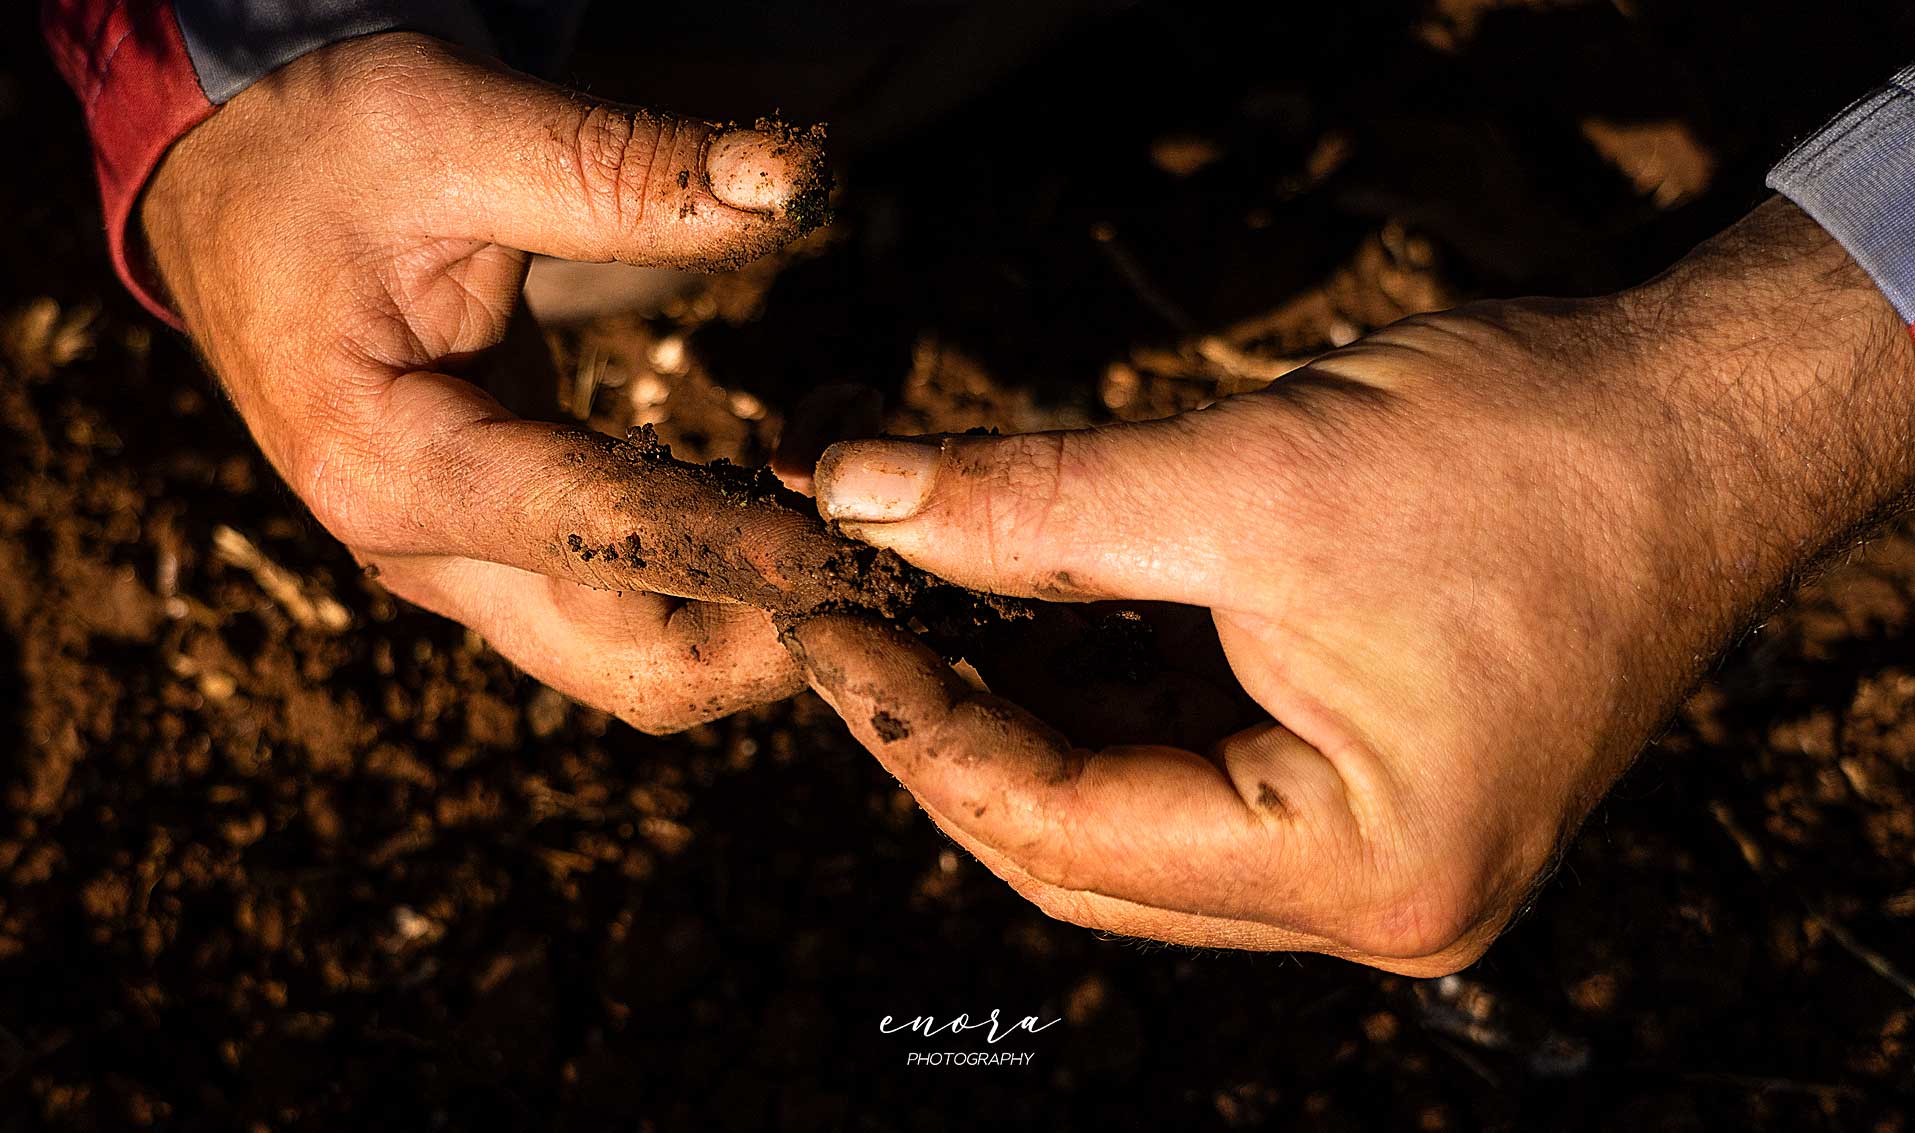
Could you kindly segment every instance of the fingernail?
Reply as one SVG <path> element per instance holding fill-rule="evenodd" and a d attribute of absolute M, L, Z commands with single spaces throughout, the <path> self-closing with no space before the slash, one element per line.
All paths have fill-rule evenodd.
<path fill-rule="evenodd" d="M 828 181 L 824 172 L 822 148 L 811 134 L 784 128 L 730 129 L 710 142 L 706 155 L 706 174 L 712 195 L 727 205 L 741 210 L 795 215 L 821 210 Z"/>
<path fill-rule="evenodd" d="M 908 518 L 918 511 L 933 487 L 942 452 L 938 444 L 897 440 L 840 443 L 827 449 L 820 460 L 816 477 L 817 496 L 821 513 L 828 519 L 846 522 L 894 522 Z"/>

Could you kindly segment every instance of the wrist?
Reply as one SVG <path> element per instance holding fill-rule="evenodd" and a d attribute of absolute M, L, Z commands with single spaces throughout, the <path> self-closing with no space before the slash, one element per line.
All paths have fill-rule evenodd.
<path fill-rule="evenodd" d="M 1758 602 L 1814 563 L 1821 554 L 1864 533 L 1897 510 L 1915 481 L 1915 344 L 1908 329 L 1868 276 L 1830 235 L 1789 201 L 1777 196 L 1687 256 L 1663 275 L 1618 297 L 1633 339 L 1633 358 L 1669 411 L 1692 472 L 1704 486 L 1707 513 L 1697 517 L 1713 538 L 1713 571 L 1737 591 L 1740 604 Z"/>

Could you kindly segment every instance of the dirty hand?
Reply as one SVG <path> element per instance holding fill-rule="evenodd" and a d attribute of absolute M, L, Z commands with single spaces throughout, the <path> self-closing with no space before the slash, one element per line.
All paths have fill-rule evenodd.
<path fill-rule="evenodd" d="M 344 42 L 308 54 L 237 96 L 171 150 L 143 199 L 142 222 L 155 267 L 187 328 L 271 461 L 320 520 L 400 595 L 471 625 L 535 676 L 648 730 L 670 730 L 794 691 L 802 683 L 764 614 L 748 607 L 668 599 L 632 558 L 582 554 L 578 548 L 619 546 L 649 502 L 622 471 L 618 451 L 567 428 L 517 419 L 480 388 L 450 374 L 505 336 L 532 251 L 572 259 L 695 268 L 729 267 L 774 249 L 816 221 L 825 182 L 816 142 L 783 131 L 757 132 L 597 104 L 413 34 L 384 34 Z M 693 532 L 704 519 L 700 505 L 680 517 Z"/>
<path fill-rule="evenodd" d="M 1079 749 L 1010 699 L 974 691 L 907 635 L 843 615 L 806 622 L 789 640 L 811 683 L 947 832 L 1052 916 L 1109 931 L 1199 945 L 1322 951 L 1411 975 L 1451 972 L 1475 959 L 1520 906 L 1575 826 L 1738 629 L 1826 549 L 1840 546 L 1907 492 L 1914 467 L 1915 347 L 1871 282 L 1804 214 L 1778 198 L 1643 288 L 1597 300 L 1496 302 L 1404 321 L 1326 356 L 1265 390 L 1165 421 L 1064 433 L 837 444 L 817 469 L 820 504 L 850 534 L 970 586 L 1048 598 L 1155 600 L 1208 608 L 1235 677 L 1269 717 L 1199 752 L 1143 743 Z"/>

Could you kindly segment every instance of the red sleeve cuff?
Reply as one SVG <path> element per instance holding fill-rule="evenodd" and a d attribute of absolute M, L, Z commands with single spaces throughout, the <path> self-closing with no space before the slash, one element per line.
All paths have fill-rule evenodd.
<path fill-rule="evenodd" d="M 171 144 L 215 110 L 202 91 L 170 3 L 153 0 L 48 0 L 42 14 L 55 63 L 79 96 L 92 139 L 109 249 L 121 279 L 148 310 L 177 329 L 181 321 L 166 305 L 144 255 L 128 234 L 138 196 Z"/>

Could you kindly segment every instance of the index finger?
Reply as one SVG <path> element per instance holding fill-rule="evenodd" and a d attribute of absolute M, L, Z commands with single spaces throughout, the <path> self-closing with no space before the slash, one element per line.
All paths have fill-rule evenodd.
<path fill-rule="evenodd" d="M 984 847 L 987 864 L 1002 862 L 1043 885 L 1205 918 L 1255 922 L 1333 938 L 1316 913 L 1342 884 L 1354 891 L 1359 875 L 1341 782 L 1327 760 L 1280 728 L 1267 725 L 1224 740 L 1214 763 L 1192 752 L 1164 746 L 1115 746 L 1096 751 L 1079 748 L 1020 707 L 968 686 L 906 632 L 854 616 L 827 615 L 805 622 L 785 635 L 811 685 L 839 712 L 854 735 L 931 811 L 955 827 L 954 835 Z"/>
<path fill-rule="evenodd" d="M 907 606 L 928 578 L 895 558 L 829 534 L 804 499 L 783 489 L 768 470 L 686 464 L 648 433 L 621 440 L 585 429 L 517 419 L 476 386 L 440 373 L 413 372 L 356 389 L 331 416 L 339 423 L 298 436 L 282 452 L 287 477 L 326 527 L 350 545 L 377 553 L 452 555 L 504 564 L 601 588 L 748 603 L 777 613 L 802 614 L 827 604 L 884 609 Z"/>

